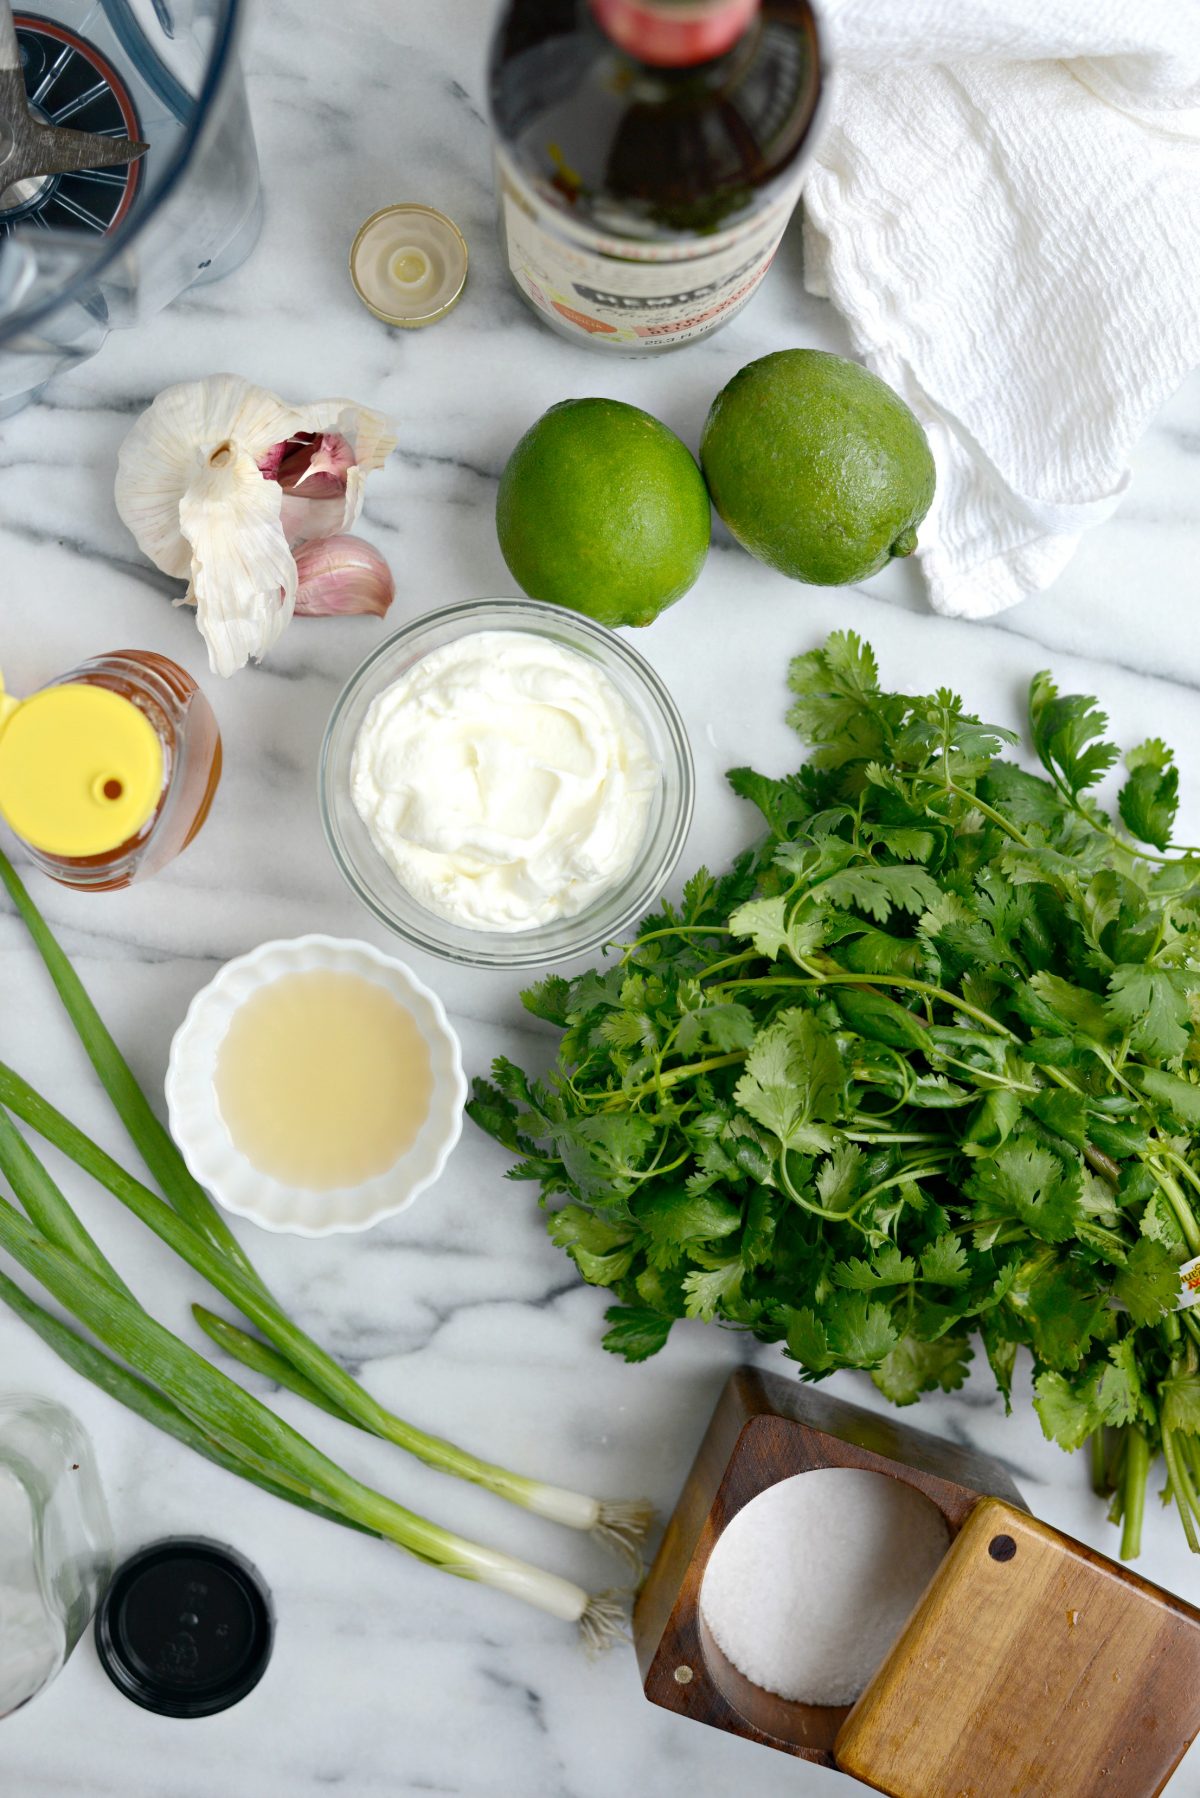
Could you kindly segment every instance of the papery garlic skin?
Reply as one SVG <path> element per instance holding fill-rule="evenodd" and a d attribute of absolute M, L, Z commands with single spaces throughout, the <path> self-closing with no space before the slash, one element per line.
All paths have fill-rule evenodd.
<path fill-rule="evenodd" d="M 388 563 L 372 545 L 354 536 L 339 535 L 310 542 L 295 553 L 298 584 L 295 600 L 295 616 L 307 616 L 367 614 L 383 617 L 395 598 L 395 581 Z"/>
<path fill-rule="evenodd" d="M 345 531 L 361 513 L 366 475 L 381 466 L 397 440 L 386 420 L 368 409 L 337 399 L 295 407 L 239 376 L 221 375 L 166 388 L 133 426 L 119 452 L 115 494 L 118 512 L 145 554 L 164 572 L 189 581 L 188 601 L 194 603 L 213 671 L 227 676 L 271 647 L 293 616 L 298 580 L 290 545 Z M 344 468 L 344 490 L 332 497 L 308 500 L 290 496 L 260 468 L 277 446 L 304 434 L 341 439 L 353 459 Z M 341 476 L 344 452 L 328 460 Z"/>
<path fill-rule="evenodd" d="M 260 657 L 278 639 L 292 615 L 297 584 L 296 563 L 280 528 L 278 499 L 250 456 L 231 447 L 216 452 L 184 493 L 179 503 L 180 526 L 191 546 L 191 581 L 188 598 L 194 603 L 215 673 L 231 675 L 252 656 Z M 231 558 L 236 555 L 240 564 L 240 578 L 230 578 Z"/>

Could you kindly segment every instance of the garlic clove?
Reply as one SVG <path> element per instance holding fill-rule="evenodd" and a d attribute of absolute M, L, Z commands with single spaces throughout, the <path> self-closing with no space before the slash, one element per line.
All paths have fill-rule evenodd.
<path fill-rule="evenodd" d="M 353 536 L 339 535 L 311 542 L 295 553 L 299 584 L 295 598 L 295 616 L 367 614 L 384 617 L 395 596 L 395 582 L 389 565 L 373 546 Z"/>
<path fill-rule="evenodd" d="M 281 490 L 263 479 L 254 456 L 228 442 L 216 446 L 178 503 L 179 527 L 189 549 L 191 572 L 190 597 L 196 605 L 199 628 L 206 641 L 212 670 L 225 677 L 235 673 L 251 656 L 260 657 L 276 641 L 292 617 L 298 581 L 296 565 L 280 523 Z"/>
<path fill-rule="evenodd" d="M 349 530 L 360 516 L 364 500 L 366 477 L 380 468 L 399 441 L 388 421 L 379 414 L 346 401 L 333 400 L 313 404 L 305 408 L 309 429 L 340 436 L 349 446 L 353 460 L 347 467 L 345 489 L 338 523 L 328 523 L 337 507 L 337 500 L 325 502 L 314 499 L 308 503 L 324 507 L 320 518 L 310 518 L 307 537 L 326 536 Z"/>
<path fill-rule="evenodd" d="M 275 477 L 286 494 L 293 494 L 305 499 L 321 499 L 338 498 L 344 493 L 349 469 L 354 465 L 353 451 L 347 440 L 338 433 L 306 434 L 288 445 Z"/>

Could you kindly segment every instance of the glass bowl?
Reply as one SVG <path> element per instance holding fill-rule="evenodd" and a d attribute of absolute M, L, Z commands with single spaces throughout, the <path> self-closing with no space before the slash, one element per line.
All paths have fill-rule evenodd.
<path fill-rule="evenodd" d="M 379 921 L 407 942 L 444 959 L 466 965 L 515 969 L 548 966 L 591 952 L 620 937 L 656 902 L 675 868 L 691 822 L 695 797 L 690 745 L 677 706 L 654 670 L 622 637 L 579 614 L 543 602 L 516 598 L 475 600 L 444 607 L 419 617 L 388 638 L 355 671 L 335 704 L 322 746 L 319 781 L 322 824 L 335 863 L 358 898 Z M 641 846 L 627 875 L 578 914 L 520 932 L 476 930 L 453 924 L 430 912 L 410 895 L 377 852 L 351 798 L 351 765 L 357 737 L 372 702 L 406 670 L 436 648 L 479 631 L 516 631 L 547 638 L 596 662 L 635 712 L 661 773 Z"/>

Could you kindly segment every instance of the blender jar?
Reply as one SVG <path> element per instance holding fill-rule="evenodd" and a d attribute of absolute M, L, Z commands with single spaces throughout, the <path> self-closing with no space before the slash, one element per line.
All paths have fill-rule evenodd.
<path fill-rule="evenodd" d="M 0 1720 L 28 1702 L 57 1675 L 82 1635 L 113 1572 L 113 1545 L 107 1509 L 95 1469 L 91 1440 L 73 1415 L 59 1405 L 33 1395 L 0 1393 Z"/>
<path fill-rule="evenodd" d="M 0 192 L 0 417 L 30 401 L 53 375 L 95 353 L 110 329 L 130 327 L 158 312 L 191 285 L 230 273 L 252 248 L 262 220 L 256 150 L 236 51 L 244 0 L 14 0 L 14 21 L 27 98 L 37 117 L 54 125 L 147 142 L 147 154 L 127 166 L 26 179 Z"/>

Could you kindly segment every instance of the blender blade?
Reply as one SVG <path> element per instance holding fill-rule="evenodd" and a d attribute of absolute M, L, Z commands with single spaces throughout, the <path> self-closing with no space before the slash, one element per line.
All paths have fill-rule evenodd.
<path fill-rule="evenodd" d="M 38 118 L 28 105 L 20 50 L 13 18 L 11 0 L 0 0 L 0 182 L 4 191 L 13 188 L 18 182 L 78 171 L 126 165 L 145 154 L 148 144 L 128 139 L 73 130 Z"/>

